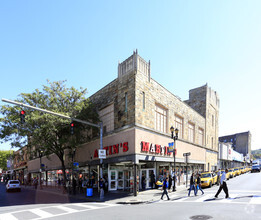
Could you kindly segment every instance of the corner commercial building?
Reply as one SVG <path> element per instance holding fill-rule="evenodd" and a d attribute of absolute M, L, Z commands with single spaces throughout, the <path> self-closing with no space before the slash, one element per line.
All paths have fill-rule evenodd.
<path fill-rule="evenodd" d="M 118 65 L 118 77 L 114 80 L 91 96 L 90 99 L 96 106 L 104 126 L 103 147 L 106 151 L 106 159 L 104 159 L 102 164 L 104 176 L 108 181 L 108 190 L 133 190 L 135 181 L 141 189 L 141 179 L 144 178 L 145 188 L 152 188 L 152 172 L 158 178 L 171 175 L 174 169 L 173 153 L 169 151 L 168 143 L 173 142 L 170 136 L 170 127 L 179 128 L 178 140 L 176 142 L 176 158 L 177 184 L 184 184 L 186 173 L 186 165 L 188 165 L 188 175 L 193 171 L 198 171 L 213 170 L 217 169 L 218 147 L 219 98 L 216 92 L 211 89 L 207 84 L 189 91 L 189 100 L 183 101 L 151 78 L 150 63 L 145 61 L 136 51 L 127 59 Z M 100 161 L 98 154 L 100 140 L 98 137 L 76 149 L 75 159 L 79 164 L 78 174 L 82 176 L 86 175 L 88 177 L 93 176 L 97 181 L 99 171 Z M 46 175 L 60 168 L 54 155 L 49 161 L 42 158 L 47 167 Z M 183 153 L 191 152 L 188 163 L 189 164 L 185 164 Z M 34 162 L 35 166 L 40 163 L 36 159 Z M 69 169 L 69 157 L 67 163 Z M 32 170 L 35 169 L 32 162 Z"/>

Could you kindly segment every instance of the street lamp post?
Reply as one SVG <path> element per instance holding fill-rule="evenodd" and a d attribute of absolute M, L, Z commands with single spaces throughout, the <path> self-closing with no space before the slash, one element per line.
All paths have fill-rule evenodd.
<path fill-rule="evenodd" d="M 42 182 L 41 180 L 42 176 L 41 178 L 42 170 L 42 164 L 41 166 L 42 162 L 42 159 L 41 161 L 43 154 L 43 150 L 39 150 L 40 166 L 40 170 L 39 168 L 40 174 L 40 189 L 42 189 Z"/>
<path fill-rule="evenodd" d="M 172 125 L 170 129 L 171 133 L 171 138 L 173 139 L 174 145 L 173 153 L 174 161 L 174 168 L 173 183 L 173 192 L 176 191 L 176 141 L 178 138 L 178 134 L 179 130 L 176 128 L 175 130 L 173 126 Z M 174 134 L 175 131 L 175 136 Z"/>

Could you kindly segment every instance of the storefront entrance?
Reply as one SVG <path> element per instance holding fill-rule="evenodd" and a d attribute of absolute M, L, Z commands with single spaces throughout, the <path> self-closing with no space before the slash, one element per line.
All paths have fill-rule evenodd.
<path fill-rule="evenodd" d="M 152 179 L 151 177 L 153 173 L 155 176 L 155 168 L 149 168 L 147 169 L 141 169 L 140 172 L 140 188 L 143 189 L 147 189 L 152 188 Z M 141 181 L 144 180 L 144 182 Z"/>
<path fill-rule="evenodd" d="M 109 170 L 109 190 L 129 190 L 130 188 L 130 179 L 132 172 L 129 170 Z"/>

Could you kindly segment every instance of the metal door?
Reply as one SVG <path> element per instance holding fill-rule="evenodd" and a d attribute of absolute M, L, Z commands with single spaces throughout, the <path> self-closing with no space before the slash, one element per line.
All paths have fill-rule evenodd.
<path fill-rule="evenodd" d="M 118 171 L 118 179 L 117 177 L 118 181 L 118 187 L 116 188 L 120 189 L 124 189 L 124 172 L 122 171 Z"/>
<path fill-rule="evenodd" d="M 109 173 L 109 190 L 117 190 L 117 177 L 118 179 L 117 175 L 117 171 L 115 170 L 110 170 Z"/>

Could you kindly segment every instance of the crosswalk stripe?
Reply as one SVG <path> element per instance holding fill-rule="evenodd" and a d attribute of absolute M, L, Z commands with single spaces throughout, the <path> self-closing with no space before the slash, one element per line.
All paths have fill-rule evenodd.
<path fill-rule="evenodd" d="M 227 199 L 225 198 L 223 198 L 219 200 L 220 199 L 216 200 L 215 201 L 215 202 L 220 203 L 229 203 L 235 200 L 232 198 L 234 198 L 239 194 L 230 194 L 229 196 L 231 197 Z"/>
<path fill-rule="evenodd" d="M 68 214 L 77 212 L 81 212 L 89 210 L 101 209 L 108 208 L 114 206 L 120 206 L 117 204 L 105 204 L 100 203 L 96 206 L 94 206 L 98 203 L 87 203 L 89 204 L 83 203 L 76 203 L 72 204 L 74 205 L 76 209 L 68 207 L 69 206 L 63 205 L 57 205 L 39 208 L 35 208 L 31 209 L 23 210 L 24 211 L 30 212 L 38 216 L 39 217 L 33 218 L 38 220 L 42 219 L 51 218 L 51 217 L 60 216 Z M 22 211 L 16 211 L 8 213 L 0 214 L 0 220 L 18 220 L 18 218 L 13 215 Z M 43 209 L 47 209 L 45 208 L 54 208 L 59 210 L 65 211 L 65 213 L 55 214 L 53 214 L 43 210 Z M 77 206 L 86 208 L 86 210 L 77 210 Z"/>
<path fill-rule="evenodd" d="M 16 216 L 15 218 L 11 213 L 7 213 L 5 214 L 0 214 L 0 220 L 17 220 Z"/>
<path fill-rule="evenodd" d="M 193 202 L 202 202 L 214 196 L 210 194 L 207 195 L 203 196 L 202 196 L 198 199 Z"/>
<path fill-rule="evenodd" d="M 250 201 L 249 203 L 252 204 L 261 204 L 261 196 L 253 196 Z"/>
<path fill-rule="evenodd" d="M 97 209 L 107 207 L 105 206 L 103 207 L 93 206 L 86 204 L 75 204 L 73 205 L 78 206 L 90 209 Z"/>
<path fill-rule="evenodd" d="M 32 209 L 29 211 L 37 215 L 41 218 L 46 218 L 51 217 L 54 215 L 50 213 L 42 210 L 38 208 L 39 209 Z"/>
<path fill-rule="evenodd" d="M 229 197 L 231 198 L 227 199 L 227 202 L 231 202 L 235 200 L 236 197 L 237 199 L 238 194 L 230 194 Z"/>
<path fill-rule="evenodd" d="M 55 208 L 61 209 L 69 213 L 73 213 L 78 211 L 78 210 L 63 206 L 55 206 Z"/>
<path fill-rule="evenodd" d="M 174 202 L 178 202 L 183 201 L 189 198 L 190 197 L 184 196 L 186 197 L 180 197 L 180 199 L 176 198 L 178 199 L 171 201 Z"/>

